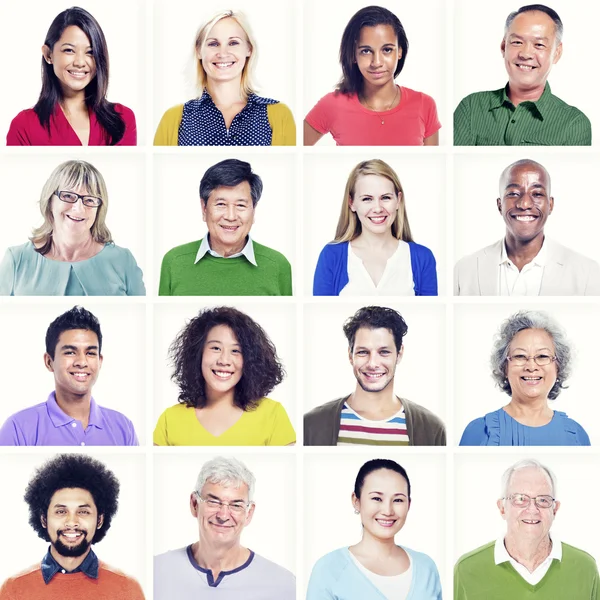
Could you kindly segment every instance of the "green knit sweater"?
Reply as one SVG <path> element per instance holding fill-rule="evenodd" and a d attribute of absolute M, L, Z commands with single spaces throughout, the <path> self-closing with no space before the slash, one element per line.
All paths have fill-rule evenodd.
<path fill-rule="evenodd" d="M 254 251 L 257 266 L 253 265 L 243 256 L 232 258 L 215 257 L 207 253 L 198 263 L 194 263 L 202 239 L 174 248 L 167 252 L 162 261 L 159 290 L 160 296 L 251 296 L 274 295 L 292 295 L 291 267 L 288 261 L 281 253 L 253 241 Z"/>
<path fill-rule="evenodd" d="M 455 566 L 454 579 L 454 600 L 526 600 L 530 599 L 551 600 L 600 600 L 600 590 L 598 570 L 595 560 L 588 553 L 562 542 L 562 561 L 553 560 L 548 572 L 537 585 L 529 585 L 508 562 L 496 565 L 494 561 L 494 541 L 461 557 Z"/>

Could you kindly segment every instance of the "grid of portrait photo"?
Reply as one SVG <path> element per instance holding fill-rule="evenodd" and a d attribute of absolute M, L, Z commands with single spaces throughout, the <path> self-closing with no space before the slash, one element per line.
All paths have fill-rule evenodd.
<path fill-rule="evenodd" d="M 0 600 L 197 600 L 600 600 L 600 543 L 594 501 L 600 490 L 600 409 L 594 395 L 600 336 L 600 204 L 593 195 L 600 162 L 600 91 L 588 64 L 595 52 L 600 6 L 585 0 L 553 0 L 549 5 L 453 0 L 368 5 L 364 0 L 238 0 L 233 4 L 187 0 L 77 0 L 76 7 L 57 0 L 0 0 L 0 30 L 4 79 L 0 100 L 0 183 L 6 210 L 0 220 L 0 356 L 3 401 L 0 405 L 0 530 L 8 537 L 0 557 Z"/>

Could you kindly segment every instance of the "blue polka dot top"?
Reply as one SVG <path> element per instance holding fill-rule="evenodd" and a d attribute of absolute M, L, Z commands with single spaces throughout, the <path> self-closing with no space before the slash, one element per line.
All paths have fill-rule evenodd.
<path fill-rule="evenodd" d="M 228 130 L 222 114 L 216 106 L 208 92 L 205 89 L 201 97 L 185 103 L 178 135 L 178 146 L 270 146 L 272 142 L 272 131 L 267 114 L 267 106 L 279 102 L 272 99 L 260 97 L 252 93 L 248 98 L 246 106 L 235 116 Z"/>

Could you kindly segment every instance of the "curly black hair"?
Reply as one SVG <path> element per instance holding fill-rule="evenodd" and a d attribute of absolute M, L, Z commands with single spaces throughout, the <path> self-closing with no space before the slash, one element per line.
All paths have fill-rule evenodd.
<path fill-rule="evenodd" d="M 43 464 L 36 472 L 26 488 L 24 499 L 29 507 L 29 523 L 41 538 L 48 542 L 51 541 L 46 528 L 42 526 L 41 518 L 46 519 L 49 506 L 52 497 L 57 490 L 68 488 L 79 488 L 87 490 L 92 496 L 98 511 L 98 516 L 103 515 L 103 528 L 97 529 L 92 540 L 92 545 L 102 540 L 110 527 L 112 519 L 118 508 L 118 497 L 120 486 L 119 482 L 113 473 L 105 465 L 89 456 L 80 454 L 61 454 Z"/>
<path fill-rule="evenodd" d="M 284 379 L 285 372 L 277 355 L 275 347 L 262 327 L 245 314 L 231 307 L 215 307 L 201 310 L 199 314 L 189 321 L 170 346 L 169 353 L 174 369 L 171 378 L 179 387 L 178 401 L 189 407 L 201 408 L 206 405 L 206 397 L 205 382 L 201 368 L 205 344 L 209 331 L 216 326 L 224 325 L 230 328 L 240 344 L 243 358 L 243 374 L 234 391 L 234 404 L 246 411 L 255 409 L 262 398 Z"/>
<path fill-rule="evenodd" d="M 102 335 L 99 321 L 96 316 L 84 308 L 76 305 L 73 308 L 57 317 L 48 327 L 45 340 L 46 347 L 46 351 L 54 361 L 56 347 L 61 334 L 65 331 L 77 329 L 88 330 L 96 333 L 98 340 L 98 351 L 101 355 L 102 343 Z"/>
<path fill-rule="evenodd" d="M 360 309 L 344 323 L 343 329 L 348 341 L 349 348 L 353 351 L 357 329 L 364 328 L 373 329 L 384 328 L 388 329 L 393 335 L 397 353 L 402 348 L 403 338 L 407 334 L 408 326 L 400 313 L 390 308 L 378 306 L 368 306 Z"/>

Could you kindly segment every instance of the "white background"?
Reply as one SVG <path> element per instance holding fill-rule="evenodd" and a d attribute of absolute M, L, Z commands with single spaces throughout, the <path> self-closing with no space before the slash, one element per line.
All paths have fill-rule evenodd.
<path fill-rule="evenodd" d="M 295 541 L 296 511 L 296 473 L 294 457 L 290 454 L 258 453 L 236 453 L 232 454 L 247 466 L 256 478 L 254 499 L 256 506 L 251 523 L 243 530 L 241 541 L 242 545 L 295 573 L 296 547 Z M 204 463 L 216 456 L 232 455 L 231 450 L 218 453 L 180 453 L 175 461 L 173 456 L 166 453 L 157 455 L 154 462 L 154 554 L 186 546 L 199 539 L 198 521 L 190 513 L 190 494 L 195 488 L 197 477 Z"/>
<path fill-rule="evenodd" d="M 590 400 L 590 391 L 597 387 L 597 370 L 598 340 L 600 336 L 600 307 L 588 304 L 575 306 L 567 304 L 543 304 L 536 300 L 514 304 L 463 305 L 455 307 L 455 425 L 455 440 L 457 445 L 465 428 L 470 421 L 502 407 L 510 401 L 510 397 L 494 385 L 489 364 L 494 338 L 504 320 L 521 309 L 542 310 L 548 313 L 565 331 L 574 355 L 572 377 L 567 381 L 568 389 L 562 390 L 557 400 L 548 402 L 552 409 L 566 412 L 568 416 L 582 425 L 590 437 L 592 445 L 600 443 L 600 412 L 597 402 Z"/>
<path fill-rule="evenodd" d="M 338 155 L 330 154 L 308 154 L 304 160 L 304 272 L 305 294 L 312 295 L 314 272 L 321 249 L 334 239 L 336 228 L 342 205 L 346 184 L 351 171 L 361 161 L 379 158 L 388 163 L 396 172 L 403 188 L 408 217 L 414 241 L 427 247 L 433 252 L 437 265 L 439 295 L 444 295 L 446 263 L 445 256 L 445 212 L 446 208 L 445 163 L 443 156 L 417 156 L 409 154 L 392 155 L 364 152 L 360 153 Z"/>
<path fill-rule="evenodd" d="M 258 47 L 258 59 L 255 66 L 255 80 L 259 95 L 284 102 L 295 113 L 295 89 L 297 79 L 294 67 L 296 47 L 295 40 L 295 4 L 290 0 L 274 2 L 267 0 L 237 0 L 234 5 L 199 2 L 195 0 L 154 0 L 154 88 L 153 121 L 155 130 L 165 111 L 171 107 L 197 97 L 194 56 L 196 34 L 200 26 L 207 22 L 218 12 L 230 9 L 243 12 L 248 20 Z"/>
<path fill-rule="evenodd" d="M 499 196 L 499 179 L 504 169 L 515 161 L 525 158 L 535 160 L 545 167 L 551 178 L 551 194 L 554 198 L 554 210 L 547 220 L 545 231 L 548 237 L 595 260 L 600 260 L 600 251 L 597 240 L 598 236 L 597 223 L 600 218 L 600 204 L 591 188 L 594 175 L 598 169 L 598 156 L 589 152 L 559 153 L 543 150 L 517 149 L 509 152 L 495 153 L 461 154 L 454 156 L 455 222 L 455 234 L 454 243 L 456 260 L 496 242 L 504 237 L 506 227 L 503 219 L 497 208 L 496 200 Z"/>
<path fill-rule="evenodd" d="M 485 11 L 479 0 L 454 0 L 454 107 L 467 95 L 475 92 L 498 89 L 504 87 L 508 79 L 500 47 L 504 34 L 504 24 L 509 14 L 524 4 L 508 0 L 500 0 L 485 4 Z M 582 0 L 554 0 L 548 5 L 558 13 L 564 25 L 562 58 L 554 66 L 548 78 L 553 93 L 568 104 L 576 106 L 591 120 L 593 132 L 600 122 L 600 107 L 597 101 L 597 86 L 594 78 L 587 75 L 587 64 L 591 57 L 596 55 L 597 24 L 600 19 L 600 5 Z"/>
<path fill-rule="evenodd" d="M 455 524 L 454 559 L 458 560 L 460 556 L 494 540 L 506 533 L 506 524 L 497 508 L 496 501 L 501 495 L 501 478 L 505 470 L 520 460 L 533 458 L 550 468 L 558 479 L 556 499 L 562 502 L 551 530 L 564 542 L 586 551 L 596 558 L 600 555 L 600 540 L 597 535 L 597 523 L 594 507 L 598 492 L 597 474 L 600 462 L 597 456 L 565 453 L 564 449 L 548 453 L 534 452 L 519 448 L 518 452 L 469 454 L 455 457 Z"/>
<path fill-rule="evenodd" d="M 71 5 L 61 0 L 35 0 L 31 2 L 4 1 L 0 3 L 0 38 L 5 58 L 12 57 L 3 61 L 3 93 L 0 102 L 0 133 L 2 145 L 6 144 L 5 137 L 12 120 L 20 111 L 32 107 L 37 102 L 41 88 L 41 49 L 50 26 L 55 17 Z M 84 0 L 76 4 L 91 13 L 101 26 L 106 39 L 110 60 L 110 79 L 107 97 L 109 101 L 121 103 L 133 110 L 137 123 L 138 145 L 145 144 L 146 103 L 144 91 L 145 79 L 145 4 L 144 0 L 130 0 L 123 2 L 116 0 Z"/>
<path fill-rule="evenodd" d="M 386 303 L 369 299 L 363 303 L 343 302 L 312 303 L 304 307 L 304 360 L 305 412 L 326 402 L 348 395 L 354 391 L 356 382 L 348 356 L 348 343 L 343 331 L 343 323 L 361 307 L 371 305 L 388 306 L 398 311 L 407 323 L 408 331 L 403 339 L 404 355 L 396 370 L 394 389 L 396 394 L 429 409 L 445 422 L 445 405 L 445 314 L 444 307 L 430 304 L 426 306 L 421 303 Z"/>
<path fill-rule="evenodd" d="M 199 301 L 174 304 L 162 304 L 155 306 L 154 313 L 154 408 L 155 422 L 165 409 L 177 403 L 178 386 L 169 379 L 174 369 L 168 359 L 168 350 L 176 336 L 190 319 L 197 316 L 202 307 L 231 306 L 243 312 L 260 324 L 274 344 L 279 358 L 287 374 L 282 383 L 267 396 L 283 404 L 294 427 L 295 419 L 296 400 L 295 393 L 298 374 L 296 367 L 296 333 L 294 307 L 291 303 L 271 303 L 267 304 L 235 299 L 231 302 L 218 298 L 213 301 L 203 298 Z"/>
<path fill-rule="evenodd" d="M 165 253 L 174 247 L 197 240 L 205 236 L 207 231 L 206 223 L 202 219 L 202 212 L 199 191 L 200 182 L 207 169 L 225 159 L 236 158 L 250 163 L 254 172 L 260 176 L 263 182 L 263 193 L 255 208 L 255 222 L 249 234 L 257 242 L 282 253 L 292 265 L 292 276 L 295 280 L 295 254 L 296 224 L 294 218 L 297 193 L 294 158 L 291 154 L 280 155 L 252 154 L 237 151 L 233 152 L 224 149 L 227 153 L 215 151 L 200 155 L 188 153 L 184 155 L 165 154 L 154 156 L 154 196 L 155 200 L 154 255 L 156 279 L 158 284 L 162 259 Z M 158 290 L 151 290 L 155 295 Z"/>
<path fill-rule="evenodd" d="M 0 395 L 6 400 L 0 404 L 0 422 L 4 422 L 8 417 L 18 411 L 46 401 L 47 397 L 54 388 L 54 375 L 45 368 L 44 360 L 46 331 L 51 322 L 78 303 L 99 318 L 103 338 L 102 349 L 104 360 L 92 393 L 95 399 L 101 406 L 119 411 L 133 422 L 140 444 L 144 445 L 146 437 L 145 432 L 146 399 L 145 390 L 145 366 L 142 349 L 145 345 L 145 310 L 143 304 L 130 302 L 127 307 L 86 298 L 61 298 L 49 301 L 5 304 L 0 312 L 0 330 L 5 343 L 0 345 L 0 363 L 4 367 Z"/>
<path fill-rule="evenodd" d="M 33 228 L 41 225 L 43 221 L 39 206 L 42 189 L 56 167 L 68 160 L 84 160 L 94 166 L 103 176 L 109 197 L 108 208 L 105 221 L 116 245 L 129 249 L 145 276 L 145 213 L 147 204 L 144 156 L 130 153 L 125 162 L 122 156 L 106 153 L 72 152 L 56 151 L 40 154 L 28 152 L 26 158 L 19 154 L 8 154 L 0 158 L 0 180 L 2 184 L 2 194 L 5 204 L 10 207 L 10 218 L 0 219 L 0 250 L 3 255 L 7 247 L 25 243 L 31 235 Z"/>
<path fill-rule="evenodd" d="M 446 144 L 446 136 L 450 139 L 450 123 L 446 122 L 446 71 L 445 67 L 446 13 L 444 0 L 431 0 L 425 4 L 408 2 L 402 3 L 385 3 L 377 4 L 392 11 L 400 20 L 405 30 L 409 46 L 405 64 L 395 83 L 425 93 L 434 99 L 442 126 L 440 130 L 440 145 Z M 368 3 L 361 0 L 347 0 L 343 2 L 324 2 L 320 0 L 304 0 L 304 50 L 303 55 L 304 71 L 303 118 L 309 112 L 319 99 L 334 90 L 342 75 L 339 59 L 339 50 L 343 32 L 351 17 Z M 333 138 L 328 134 L 318 144 L 336 146 Z"/>
<path fill-rule="evenodd" d="M 143 475 L 144 457 L 128 453 L 107 453 L 92 451 L 89 447 L 85 453 L 104 463 L 115 475 L 120 482 L 119 507 L 105 538 L 93 548 L 99 559 L 137 579 L 147 593 L 151 589 L 146 580 L 145 556 L 141 550 L 149 541 L 145 527 L 146 509 L 144 501 L 145 480 Z M 2 528 L 7 539 L 14 540 L 7 545 L 0 562 L 0 580 L 2 581 L 34 564 L 40 564 L 50 544 L 39 538 L 28 522 L 29 515 L 28 506 L 22 498 L 27 485 L 34 475 L 35 469 L 42 466 L 46 461 L 55 457 L 58 453 L 45 452 L 25 455 L 13 453 L 8 460 L 4 459 L 0 466 L 0 477 L 3 482 L 10 482 L 10 493 L 3 493 L 0 498 L 0 510 L 3 515 Z"/>
<path fill-rule="evenodd" d="M 367 453 L 338 453 L 335 457 L 330 454 L 310 454 L 304 458 L 304 479 L 303 512 L 304 522 L 311 525 L 305 528 L 304 543 L 304 562 L 305 582 L 302 590 L 305 594 L 312 568 L 318 559 L 331 551 L 358 543 L 362 536 L 360 516 L 355 514 L 351 500 L 355 479 L 360 468 L 366 461 L 376 458 L 386 458 L 394 460 L 405 468 L 411 483 L 411 506 L 404 526 L 396 537 L 396 543 L 428 555 L 435 561 L 443 584 L 447 583 L 445 569 L 445 504 L 442 499 L 446 496 L 444 456 L 438 455 L 409 455 L 390 449 L 377 449 Z"/>

